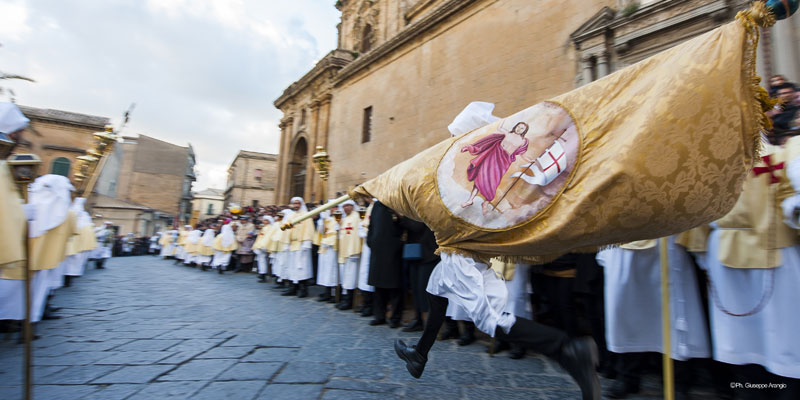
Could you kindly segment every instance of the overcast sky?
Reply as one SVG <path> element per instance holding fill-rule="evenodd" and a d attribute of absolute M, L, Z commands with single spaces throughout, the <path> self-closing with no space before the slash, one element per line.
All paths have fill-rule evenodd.
<path fill-rule="evenodd" d="M 336 45 L 336 26 L 340 17 L 331 0 L 0 0 L 0 71 L 24 75 L 34 78 L 37 83 L 17 82 L 3 84 L 15 90 L 18 104 L 109 117 L 118 127 L 123 113 L 131 103 L 137 103 L 124 135 L 144 134 L 179 145 L 192 144 L 196 153 L 199 175 L 194 190 L 224 187 L 227 167 L 239 149 L 275 153 L 279 152 L 279 120 L 282 114 L 271 104 L 290 83 L 298 79 Z"/>

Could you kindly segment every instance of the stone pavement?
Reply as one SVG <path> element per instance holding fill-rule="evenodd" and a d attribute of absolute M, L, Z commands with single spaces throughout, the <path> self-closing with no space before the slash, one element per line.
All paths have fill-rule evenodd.
<path fill-rule="evenodd" d="M 385 399 L 401 398 L 454 399 L 579 399 L 577 387 L 557 366 L 543 358 L 530 356 L 520 360 L 510 360 L 505 353 L 489 358 L 482 344 L 460 347 L 453 341 L 436 342 L 422 379 L 412 379 L 391 347 L 397 337 L 413 341 L 420 334 L 367 325 L 368 319 L 312 300 L 281 296 L 267 284 L 258 283 L 254 274 L 219 274 L 183 266 L 149 256 L 110 259 L 105 270 L 90 269 L 70 287 L 58 290 L 54 302 L 65 318 L 38 323 L 34 352 L 35 399 L 148 399 L 177 398 L 208 399 Z M 13 337 L 0 338 L 0 399 L 22 398 L 22 349 Z M 660 398 L 658 384 L 650 384 L 642 398 Z"/>

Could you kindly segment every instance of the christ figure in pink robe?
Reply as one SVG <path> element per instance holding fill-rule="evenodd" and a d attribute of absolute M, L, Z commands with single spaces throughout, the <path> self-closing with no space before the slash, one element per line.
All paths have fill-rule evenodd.
<path fill-rule="evenodd" d="M 485 200 L 482 204 L 482 210 L 485 215 L 491 202 L 495 197 L 497 188 L 502 178 L 512 163 L 520 156 L 527 162 L 531 162 L 524 155 L 528 148 L 529 141 L 524 137 L 528 131 L 529 126 L 524 122 L 518 122 L 510 132 L 504 133 L 494 133 L 462 148 L 460 152 L 468 152 L 476 157 L 471 160 L 467 170 L 467 179 L 475 184 L 468 199 L 461 208 L 469 207 L 474 203 L 474 199 L 479 192 Z"/>

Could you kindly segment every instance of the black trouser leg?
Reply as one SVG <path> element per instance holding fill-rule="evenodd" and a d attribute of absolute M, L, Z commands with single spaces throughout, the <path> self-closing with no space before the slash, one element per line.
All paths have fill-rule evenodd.
<path fill-rule="evenodd" d="M 379 320 L 386 320 L 386 310 L 388 301 L 389 291 L 392 289 L 380 288 L 376 287 L 374 294 L 374 319 Z"/>
<path fill-rule="evenodd" d="M 391 319 L 392 321 L 401 322 L 404 305 L 404 301 L 403 290 L 400 288 L 391 289 L 391 308 L 392 314 Z"/>
<path fill-rule="evenodd" d="M 428 293 L 427 297 L 430 311 L 422 334 L 416 346 L 416 351 L 423 356 L 426 357 L 436 339 L 438 332 L 445 320 L 448 302 L 447 298 L 433 295 Z"/>
<path fill-rule="evenodd" d="M 617 372 L 617 379 L 622 381 L 627 385 L 634 388 L 638 388 L 641 381 L 641 373 L 646 360 L 646 353 L 616 353 L 616 357 L 617 364 L 616 368 Z"/>
<path fill-rule="evenodd" d="M 103 269 L 104 267 L 105 258 L 99 258 L 95 260 L 96 264 L 96 269 Z"/>
<path fill-rule="evenodd" d="M 562 347 L 568 341 L 568 336 L 564 331 L 545 325 L 523 318 L 517 317 L 516 322 L 507 335 L 499 326 L 496 331 L 496 336 L 501 339 L 518 344 L 526 348 L 555 359 L 557 359 Z"/>

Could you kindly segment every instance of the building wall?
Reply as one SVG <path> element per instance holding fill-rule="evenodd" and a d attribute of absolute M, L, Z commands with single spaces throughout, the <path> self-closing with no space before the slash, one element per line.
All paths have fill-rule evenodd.
<path fill-rule="evenodd" d="M 202 220 L 218 216 L 223 212 L 224 206 L 224 198 L 213 198 L 196 196 L 192 201 L 192 209 L 198 211 L 198 219 Z M 209 204 L 213 204 L 213 210 L 211 214 L 207 213 Z"/>
<path fill-rule="evenodd" d="M 103 130 L 103 126 L 81 126 L 40 120 L 31 118 L 30 126 L 23 135 L 23 139 L 31 144 L 29 146 L 23 145 L 17 148 L 16 153 L 34 153 L 42 159 L 42 165 L 39 173 L 43 175 L 51 173 L 54 160 L 61 157 L 65 158 L 70 162 L 68 174 L 68 178 L 75 184 L 73 177 L 73 169 L 76 161 L 76 157 L 84 155 L 86 150 L 93 147 L 93 133 Z"/>
<path fill-rule="evenodd" d="M 570 34 L 604 6 L 614 6 L 615 0 L 588 0 L 579 2 L 512 0 L 502 1 L 476 1 L 430 31 L 421 34 L 406 45 L 338 84 L 334 89 L 328 150 L 333 164 L 328 193 L 340 191 L 371 178 L 424 149 L 450 136 L 446 128 L 459 111 L 471 101 L 479 100 L 496 103 L 495 115 L 504 116 L 570 90 L 576 86 L 576 53 L 570 41 Z M 372 105 L 372 137 L 369 143 L 361 143 L 363 110 Z"/>
<path fill-rule="evenodd" d="M 95 215 L 99 215 L 102 217 L 97 217 L 93 216 L 93 223 L 97 226 L 103 226 L 105 221 L 111 221 L 113 225 L 118 227 L 118 233 L 122 235 L 132 232 L 137 236 L 146 235 L 152 235 L 151 225 L 152 213 L 140 210 L 95 207 L 93 211 Z"/>
<path fill-rule="evenodd" d="M 241 151 L 229 168 L 228 186 L 225 193 L 224 207 L 226 207 L 231 203 L 237 203 L 243 206 L 251 206 L 254 200 L 258 200 L 258 205 L 268 205 L 275 204 L 276 198 L 275 192 L 278 172 L 278 156 L 273 154 L 257 153 L 251 156 Z M 261 170 L 261 179 L 257 178 L 256 170 Z M 247 152 L 252 154 L 255 152 Z"/>

